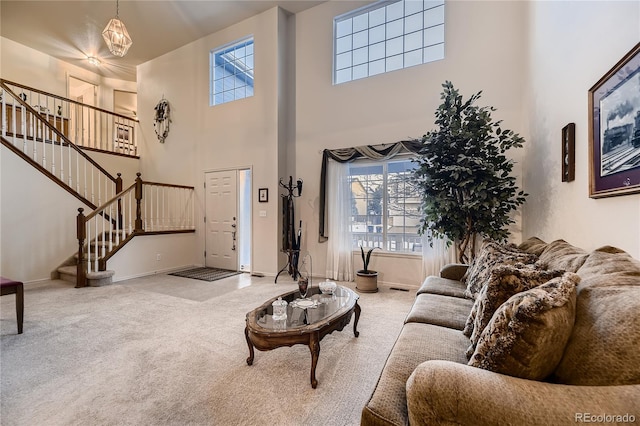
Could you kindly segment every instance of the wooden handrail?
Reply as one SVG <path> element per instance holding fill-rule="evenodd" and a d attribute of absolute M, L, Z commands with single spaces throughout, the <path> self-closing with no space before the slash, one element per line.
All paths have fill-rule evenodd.
<path fill-rule="evenodd" d="M 87 234 L 90 240 L 94 238 L 98 240 L 98 225 L 96 224 L 96 235 L 91 237 L 91 229 L 93 225 L 88 222 L 100 215 L 112 223 L 113 227 L 107 232 L 111 234 L 115 230 L 119 232 L 123 231 L 123 239 L 116 242 L 112 247 L 110 242 L 109 251 L 98 257 L 94 256 L 90 263 L 97 262 L 98 270 L 105 270 L 107 261 L 129 241 L 136 235 L 155 235 L 181 233 L 191 233 L 195 232 L 194 222 L 190 221 L 188 229 L 172 229 L 156 230 L 152 228 L 145 230 L 142 215 L 143 189 L 145 185 L 180 189 L 195 190 L 193 186 L 148 182 L 144 182 L 139 171 L 134 183 L 85 216 L 82 208 L 78 209 L 77 222 L 78 230 L 77 234 L 79 251 L 77 269 L 78 282 L 77 287 L 87 286 L 85 268 L 87 264 L 83 251 L 85 244 L 91 244 L 87 240 Z M 135 204 L 135 219 L 131 215 L 128 224 L 123 222 L 123 209 L 121 203 L 126 203 L 128 198 L 130 208 Z M 117 202 L 116 208 L 117 219 L 110 219 L 105 210 L 112 208 Z M 131 192 L 134 192 L 134 201 L 131 200 Z"/>
<path fill-rule="evenodd" d="M 89 105 L 70 99 L 57 95 L 42 91 L 37 89 L 4 79 L 0 79 L 0 81 L 5 89 L 4 83 L 16 86 L 29 91 L 41 94 L 57 99 L 74 104 L 89 108 L 97 111 L 102 112 L 139 123 L 138 119 L 126 116 L 110 111 L 97 107 Z"/>
<path fill-rule="evenodd" d="M 81 149 L 54 126 L 46 120 L 43 119 L 37 111 L 24 101 L 12 90 L 5 84 L 5 80 L 0 79 L 0 86 L 5 90 L 23 107 L 37 120 L 43 124 L 53 132 L 63 141 L 67 144 L 109 179 L 115 183 L 116 179 L 107 171 L 90 157 Z M 21 87 L 27 87 L 25 86 L 17 85 Z M 34 91 L 34 89 L 28 89 Z"/>

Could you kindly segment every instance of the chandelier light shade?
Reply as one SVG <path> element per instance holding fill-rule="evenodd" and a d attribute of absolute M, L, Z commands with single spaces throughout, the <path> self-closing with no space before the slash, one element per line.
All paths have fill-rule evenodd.
<path fill-rule="evenodd" d="M 116 17 L 111 19 L 102 33 L 102 35 L 110 51 L 113 55 L 121 57 L 125 56 L 128 50 L 133 43 L 123 22 L 119 18 L 119 3 L 117 0 L 117 8 Z"/>

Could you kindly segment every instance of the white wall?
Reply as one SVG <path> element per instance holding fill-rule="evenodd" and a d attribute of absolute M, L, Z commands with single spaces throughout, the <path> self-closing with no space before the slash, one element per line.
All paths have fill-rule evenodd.
<path fill-rule="evenodd" d="M 4 146 L 0 146 L 0 275 L 25 282 L 48 279 L 53 271 L 77 250 L 76 225 L 77 208 L 85 206 L 77 199 Z"/>
<path fill-rule="evenodd" d="M 281 54 L 278 40 L 282 38 L 281 26 L 286 25 L 286 17 L 279 9 L 274 8 L 139 66 L 137 75 L 138 113 L 141 124 L 141 165 L 143 179 L 189 185 L 196 187 L 197 211 L 197 257 L 193 263 L 203 263 L 204 239 L 203 213 L 204 205 L 203 174 L 207 171 L 252 167 L 253 185 L 253 242 L 252 271 L 275 275 L 278 270 L 279 240 L 278 228 L 279 218 L 278 178 L 280 163 L 278 144 L 279 136 L 279 97 L 282 91 L 278 75 Z M 254 35 L 255 61 L 255 96 L 212 107 L 209 106 L 209 51 L 249 35 Z M 170 102 L 172 115 L 171 129 L 165 144 L 159 144 L 153 129 L 153 108 L 163 96 Z M 269 202 L 257 204 L 257 188 L 269 188 Z M 265 210 L 268 217 L 259 217 L 259 210 Z"/>
<path fill-rule="evenodd" d="M 164 273 L 186 267 L 193 266 L 194 252 L 197 247 L 195 233 L 164 235 L 150 235 L 136 236 L 117 253 L 108 263 L 108 269 L 115 271 L 113 278 L 114 282 L 156 273 Z"/>
<path fill-rule="evenodd" d="M 390 143 L 413 137 L 417 138 L 434 128 L 434 113 L 440 102 L 441 83 L 450 79 L 466 98 L 477 91 L 484 90 L 478 105 L 492 105 L 496 107 L 495 119 L 504 119 L 505 127 L 524 133 L 523 106 L 522 102 L 525 84 L 525 44 L 526 4 L 520 2 L 454 1 L 446 3 L 445 16 L 446 58 L 440 61 L 333 86 L 332 81 L 333 18 L 367 2 L 328 2 L 296 15 L 296 176 L 304 179 L 306 189 L 297 205 L 303 221 L 303 249 L 309 250 L 313 256 L 314 270 L 323 275 L 326 268 L 326 244 L 318 244 L 318 193 L 322 150 L 370 144 Z M 399 261 L 397 257 L 380 255 L 374 251 L 370 267 L 381 272 L 381 282 L 418 285 L 423 279 L 420 257 Z M 359 254 L 354 258 L 356 268 L 361 269 Z M 520 240 L 518 231 L 512 238 Z M 519 174 L 520 170 L 518 165 L 514 173 Z"/>
<path fill-rule="evenodd" d="M 636 257 L 640 257 L 640 194 L 597 199 L 589 199 L 588 111 L 588 90 L 624 56 L 640 39 L 640 3 L 625 1 L 573 1 L 569 2 L 529 2 L 529 24 L 530 29 L 529 54 L 528 118 L 531 136 L 527 145 L 524 178 L 525 190 L 531 195 L 524 209 L 524 237 L 536 235 L 548 241 L 561 238 L 589 250 L 608 244 L 624 249 Z M 561 183 L 561 129 L 569 122 L 576 123 L 576 179 L 569 183 Z"/>
<path fill-rule="evenodd" d="M 106 78 L 92 72 L 60 60 L 4 37 L 0 37 L 0 76 L 4 79 L 18 83 L 57 95 L 67 97 L 67 80 L 69 76 L 93 83 L 100 86 L 98 97 L 99 107 L 109 110 L 113 109 L 113 90 L 136 91 L 136 83 L 128 81 Z"/>

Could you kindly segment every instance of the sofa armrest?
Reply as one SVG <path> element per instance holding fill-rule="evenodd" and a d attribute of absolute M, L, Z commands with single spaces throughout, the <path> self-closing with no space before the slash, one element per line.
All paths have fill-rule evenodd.
<path fill-rule="evenodd" d="M 443 267 L 440 271 L 440 277 L 443 278 L 460 281 L 462 277 L 465 273 L 469 265 L 453 263 L 454 264 L 448 264 Z"/>
<path fill-rule="evenodd" d="M 640 385 L 612 386 L 574 386 L 548 383 L 516 378 L 448 361 L 427 361 L 418 366 L 407 381 L 407 402 L 411 426 L 441 424 L 459 425 L 464 424 L 483 424 L 574 425 L 581 422 L 594 422 L 596 416 L 625 416 L 640 419 Z M 625 421 L 621 418 L 617 418 L 619 424 Z"/>

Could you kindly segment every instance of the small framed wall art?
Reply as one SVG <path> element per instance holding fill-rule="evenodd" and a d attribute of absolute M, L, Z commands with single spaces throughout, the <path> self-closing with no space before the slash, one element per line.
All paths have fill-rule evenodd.
<path fill-rule="evenodd" d="M 259 188 L 258 193 L 258 201 L 262 203 L 263 202 L 268 202 L 268 188 Z"/>
<path fill-rule="evenodd" d="M 609 71 L 589 90 L 589 144 L 590 178 L 589 197 L 596 198 L 640 193 L 640 95 L 640 43 L 638 43 Z"/>
<path fill-rule="evenodd" d="M 575 123 L 568 123 L 562 130 L 562 182 L 572 182 L 575 178 Z"/>

